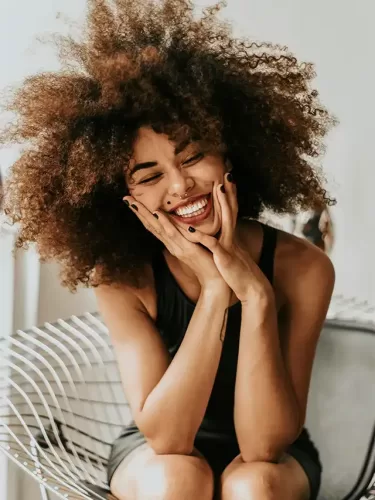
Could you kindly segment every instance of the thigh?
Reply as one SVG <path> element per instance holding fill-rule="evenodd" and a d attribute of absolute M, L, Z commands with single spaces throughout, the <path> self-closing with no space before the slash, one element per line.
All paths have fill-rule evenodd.
<path fill-rule="evenodd" d="M 305 469 L 297 459 L 288 453 L 284 453 L 279 462 L 283 469 L 282 477 L 284 481 L 285 491 L 291 491 L 295 492 L 294 498 L 312 500 L 312 491 L 310 479 Z"/>
<path fill-rule="evenodd" d="M 317 499 L 321 484 L 322 468 L 319 452 L 310 437 L 308 430 L 304 428 L 297 440 L 287 448 L 286 453 L 294 458 L 298 463 L 304 472 L 308 479 L 311 493 L 309 499 L 313 500 Z"/>
<path fill-rule="evenodd" d="M 298 465 L 308 480 L 309 490 L 310 491 L 309 500 L 317 500 L 321 484 L 322 467 L 319 459 L 312 455 L 306 450 L 296 447 L 291 446 L 287 451 L 288 456 L 293 459 Z"/>

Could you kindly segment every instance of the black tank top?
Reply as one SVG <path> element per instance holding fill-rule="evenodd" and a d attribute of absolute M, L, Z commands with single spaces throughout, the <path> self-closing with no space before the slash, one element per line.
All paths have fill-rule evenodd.
<path fill-rule="evenodd" d="M 233 412 L 236 374 L 239 344 L 241 317 L 241 303 L 238 302 L 229 307 L 228 314 L 226 332 L 220 361 L 213 388 L 204 418 L 204 423 L 213 424 L 215 428 L 234 432 Z M 169 268 L 163 254 L 159 253 L 154 259 L 153 266 L 155 285 L 157 297 L 157 316 L 156 325 L 171 355 L 174 356 L 182 342 L 196 304 L 190 300 L 180 288 Z M 277 231 L 272 227 L 262 224 L 263 232 L 263 241 L 259 266 L 272 285 L 273 275 L 274 254 L 276 246 Z M 204 338 L 202 338 L 202 348 L 204 348 Z"/>

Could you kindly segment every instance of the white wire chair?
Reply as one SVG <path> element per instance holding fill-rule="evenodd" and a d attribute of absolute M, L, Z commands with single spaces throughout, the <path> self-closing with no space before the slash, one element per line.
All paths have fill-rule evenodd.
<path fill-rule="evenodd" d="M 49 491 L 63 499 L 113 499 L 108 488 L 106 470 L 111 444 L 132 417 L 124 395 L 116 362 L 106 327 L 98 313 L 87 313 L 81 316 L 49 323 L 40 328 L 34 327 L 26 331 L 19 330 L 11 338 L 0 338 L 1 363 L 0 368 L 0 450 L 40 484 L 41 500 L 49 500 Z M 371 337 L 370 345 L 374 344 L 375 320 L 375 310 L 368 303 L 334 296 L 321 338 L 325 337 L 330 341 L 340 337 L 337 332 L 351 331 Z M 356 480 L 347 494 L 338 496 L 336 491 L 324 492 L 324 500 L 342 498 L 349 500 L 370 499 L 375 492 L 371 490 L 375 473 L 375 463 L 374 402 L 370 393 L 369 400 L 371 428 L 364 437 L 365 447 L 357 461 L 361 467 L 355 472 Z M 311 414 L 320 410 L 314 407 L 313 400 Z M 312 416 L 313 421 L 321 420 Z M 367 386 L 372 387 L 370 380 Z"/>

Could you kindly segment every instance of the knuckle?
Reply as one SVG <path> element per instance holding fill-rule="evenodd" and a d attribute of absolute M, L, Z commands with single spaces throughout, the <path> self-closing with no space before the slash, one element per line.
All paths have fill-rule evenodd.
<path fill-rule="evenodd" d="M 174 236 L 174 229 L 168 226 L 166 226 L 164 230 L 166 235 L 171 238 Z"/>

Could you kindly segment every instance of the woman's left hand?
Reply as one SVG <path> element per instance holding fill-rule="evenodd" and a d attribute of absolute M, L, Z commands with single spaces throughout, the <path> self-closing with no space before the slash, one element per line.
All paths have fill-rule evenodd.
<path fill-rule="evenodd" d="M 238 207 L 235 184 L 229 181 L 226 174 L 224 182 L 225 194 L 221 190 L 221 184 L 216 187 L 218 200 L 220 204 L 222 222 L 221 233 L 218 239 L 212 236 L 207 235 L 201 232 L 197 228 L 194 233 L 188 233 L 187 238 L 200 243 L 212 252 L 214 261 L 220 273 L 242 304 L 255 303 L 260 299 L 262 300 L 274 297 L 272 286 L 258 266 L 251 257 L 248 251 L 242 249 L 237 240 L 235 235 Z"/>

